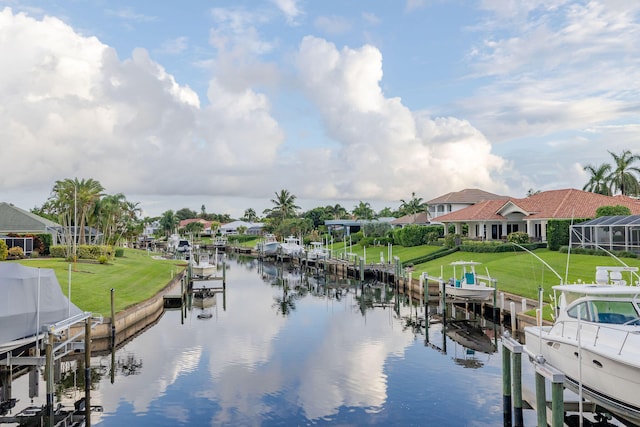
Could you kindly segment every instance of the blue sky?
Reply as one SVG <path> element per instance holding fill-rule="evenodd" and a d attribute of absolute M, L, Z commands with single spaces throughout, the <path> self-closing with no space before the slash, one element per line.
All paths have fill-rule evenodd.
<path fill-rule="evenodd" d="M 241 216 L 247 207 L 262 213 L 278 190 L 288 189 L 303 209 L 339 203 L 350 210 L 361 200 L 378 210 L 387 206 L 395 209 L 414 192 L 426 201 L 451 191 L 474 188 L 523 198 L 527 191 L 582 187 L 588 179 L 583 167 L 613 161 L 608 152 L 639 151 L 640 3 L 624 1 L 510 0 L 305 1 L 297 0 L 160 2 L 0 0 L 0 136 L 4 168 L 0 181 L 0 199 L 27 209 L 43 204 L 58 178 L 97 178 L 109 194 L 123 193 L 149 216 L 184 208 Z"/>

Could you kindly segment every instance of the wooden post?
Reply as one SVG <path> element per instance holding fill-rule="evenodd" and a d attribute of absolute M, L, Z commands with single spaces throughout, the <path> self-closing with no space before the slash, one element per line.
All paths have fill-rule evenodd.
<path fill-rule="evenodd" d="M 564 403 L 563 396 L 564 386 L 562 382 L 552 382 L 552 427 L 562 427 L 564 422 Z"/>
<path fill-rule="evenodd" d="M 87 427 L 91 427 L 91 407 L 90 400 L 91 378 L 91 318 L 85 320 L 85 423 Z"/>
<path fill-rule="evenodd" d="M 523 414 L 522 380 L 521 373 L 522 375 L 522 355 L 521 348 L 519 352 L 514 350 L 513 355 L 513 396 L 514 418 L 514 427 L 524 427 Z"/>
<path fill-rule="evenodd" d="M 546 398 L 545 377 L 536 371 L 535 376 L 536 398 L 537 426 L 547 426 L 546 403 Z"/>
<path fill-rule="evenodd" d="M 222 265 L 223 273 L 222 271 L 223 279 L 223 290 L 226 289 L 226 257 L 223 256 L 223 261 Z"/>
<path fill-rule="evenodd" d="M 115 348 L 116 336 L 116 330 L 115 321 L 116 323 L 115 314 L 115 303 L 114 292 L 115 292 L 114 288 L 111 288 L 110 292 L 111 298 L 110 305 L 111 303 L 111 346 Z"/>
<path fill-rule="evenodd" d="M 53 410 L 54 398 L 54 394 L 53 365 L 53 353 L 54 335 L 49 331 L 47 335 L 48 337 L 45 354 L 46 354 L 45 367 L 46 387 L 47 391 L 46 398 L 47 412 L 51 414 Z"/>
<path fill-rule="evenodd" d="M 503 425 L 506 427 L 512 427 L 512 413 L 511 390 L 511 351 L 505 346 L 503 346 L 502 359 L 502 373 L 503 395 Z"/>

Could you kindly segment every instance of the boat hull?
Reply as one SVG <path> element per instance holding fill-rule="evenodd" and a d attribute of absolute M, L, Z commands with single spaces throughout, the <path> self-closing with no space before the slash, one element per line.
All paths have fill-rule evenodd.
<path fill-rule="evenodd" d="M 494 288 L 477 286 L 478 285 L 468 286 L 469 287 L 462 286 L 460 287 L 448 286 L 444 289 L 447 296 L 455 298 L 469 300 L 482 301 L 489 300 L 493 296 L 494 292 Z"/>
<path fill-rule="evenodd" d="M 598 331 L 588 329 L 594 325 L 586 325 L 580 330 L 584 333 L 579 346 L 574 334 L 562 336 L 556 333 L 559 330 L 552 327 L 525 327 L 525 343 L 530 352 L 543 355 L 546 363 L 565 374 L 567 386 L 575 391 L 581 385 L 583 394 L 620 417 L 640 425 L 640 406 L 637 401 L 640 390 L 640 355 L 635 355 L 630 352 L 638 352 L 637 347 L 631 345 L 623 347 L 622 354 L 617 354 L 620 348 L 597 340 L 603 338 L 604 334 L 596 335 Z M 597 347 L 591 345 L 592 341 L 598 343 Z"/>
<path fill-rule="evenodd" d="M 192 273 L 194 276 L 201 277 L 208 277 L 212 275 L 216 272 L 216 266 L 214 265 L 194 265 L 192 268 Z"/>

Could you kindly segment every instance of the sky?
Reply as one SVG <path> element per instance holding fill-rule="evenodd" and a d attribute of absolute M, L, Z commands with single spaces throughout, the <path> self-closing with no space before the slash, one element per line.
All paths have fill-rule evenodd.
<path fill-rule="evenodd" d="M 621 0 L 572 1 L 568 0 L 193 0 L 188 2 L 96 0 L 0 0 L 0 200 L 28 210 L 44 204 L 57 180 L 91 178 L 100 182 L 108 194 L 122 193 L 151 217 L 185 208 L 240 217 L 249 207 L 261 215 L 281 189 L 292 193 L 302 211 L 337 203 L 351 211 L 361 200 L 377 211 L 385 207 L 396 209 L 414 194 L 425 201 L 468 187 L 523 198 L 528 192 L 583 187 L 589 178 L 583 167 L 613 162 L 610 153 L 640 152 L 640 2 Z"/>

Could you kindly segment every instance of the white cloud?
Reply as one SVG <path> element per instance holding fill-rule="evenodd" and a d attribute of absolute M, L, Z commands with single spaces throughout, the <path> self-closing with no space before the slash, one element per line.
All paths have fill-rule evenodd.
<path fill-rule="evenodd" d="M 382 57 L 379 50 L 369 45 L 356 49 L 344 48 L 340 51 L 332 44 L 320 38 L 306 37 L 300 45 L 297 62 L 301 83 L 320 112 L 328 135 L 340 144 L 340 151 L 317 156 L 314 165 L 326 179 L 315 190 L 326 197 L 367 198 L 398 200 L 413 191 L 419 194 L 435 195 L 448 189 L 474 186 L 502 192 L 504 188 L 495 176 L 505 165 L 504 160 L 491 153 L 491 146 L 484 136 L 467 122 L 453 118 L 433 118 L 413 112 L 404 106 L 399 98 L 386 98 L 379 85 L 382 78 Z"/>
<path fill-rule="evenodd" d="M 213 81 L 209 93 L 210 105 L 201 109 L 199 98 L 190 88 L 180 85 L 142 49 L 135 49 L 131 58 L 121 61 L 112 49 L 93 38 L 82 37 L 56 18 L 45 18 L 40 22 L 5 8 L 0 14 L 0 49 L 3 53 L 0 70 L 0 95 L 4 102 L 0 110 L 0 140 L 14 142 L 3 146 L 3 155 L 6 165 L 0 181 L 1 188 L 33 187 L 51 189 L 55 180 L 71 177 L 90 177 L 99 180 L 109 193 L 140 194 L 230 194 L 245 190 L 247 183 L 270 168 L 283 137 L 282 132 L 269 113 L 270 106 L 265 97 L 248 90 L 232 93 Z M 27 164 L 36 173 L 25 173 Z"/>
<path fill-rule="evenodd" d="M 303 14 L 298 5 L 298 0 L 272 0 L 276 5 L 285 15 L 287 20 L 290 24 L 296 24 L 296 18 Z"/>

